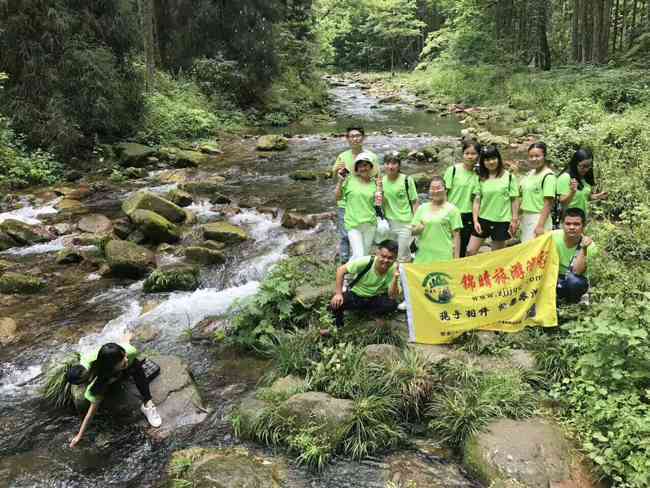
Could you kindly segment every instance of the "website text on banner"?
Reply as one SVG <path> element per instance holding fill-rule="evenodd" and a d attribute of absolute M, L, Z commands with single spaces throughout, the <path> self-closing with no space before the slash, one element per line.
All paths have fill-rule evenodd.
<path fill-rule="evenodd" d="M 463 332 L 476 329 L 515 332 L 529 326 L 542 326 L 557 326 L 556 293 L 559 259 L 551 234 L 547 233 L 534 240 L 501 250 L 452 261 L 439 262 L 425 265 L 406 264 L 401 266 L 401 279 L 408 306 L 408 319 L 410 340 L 417 343 L 432 344 L 448 343 Z"/>

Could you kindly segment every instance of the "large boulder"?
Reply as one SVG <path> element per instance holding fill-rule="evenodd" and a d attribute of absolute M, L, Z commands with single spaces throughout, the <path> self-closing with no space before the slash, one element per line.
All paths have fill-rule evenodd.
<path fill-rule="evenodd" d="M 278 135 L 264 135 L 259 138 L 257 142 L 256 149 L 260 151 L 280 151 L 288 149 L 288 141 L 285 137 Z"/>
<path fill-rule="evenodd" d="M 532 488 L 545 488 L 570 481 L 572 477 L 572 458 L 570 447 L 561 430 L 555 425 L 541 418 L 532 418 L 525 420 L 500 419 L 489 424 L 486 430 L 469 438 L 464 447 L 463 454 L 463 463 L 467 470 L 487 485 L 491 486 L 510 480 L 515 480 L 524 486 Z"/>
<path fill-rule="evenodd" d="M 285 418 L 289 418 L 293 417 L 296 423 L 297 427 L 306 427 L 315 421 L 324 425 L 325 431 L 335 439 L 339 439 L 342 434 L 342 427 L 350 422 L 353 417 L 353 400 L 338 399 L 322 392 L 308 392 L 294 395 L 281 404 L 280 411 Z"/>
<path fill-rule="evenodd" d="M 381 365 L 388 365 L 398 360 L 400 356 L 400 351 L 398 347 L 388 344 L 370 344 L 364 350 L 364 356 L 367 363 Z"/>
<path fill-rule="evenodd" d="M 154 212 L 146 210 L 137 210 L 129 216 L 133 222 L 146 237 L 150 242 L 157 243 L 173 243 L 179 241 L 180 237 L 180 229 L 164 217 Z"/>
<path fill-rule="evenodd" d="M 241 228 L 225 222 L 216 222 L 203 225 L 203 234 L 205 239 L 213 240 L 226 243 L 236 243 L 244 241 L 248 239 L 247 233 Z"/>
<path fill-rule="evenodd" d="M 236 412 L 239 417 L 241 423 L 242 431 L 246 435 L 253 433 L 257 422 L 262 418 L 266 408 L 270 405 L 267 401 L 257 398 L 256 391 L 253 391 L 244 396 L 240 401 L 237 407 Z"/>
<path fill-rule="evenodd" d="M 174 148 L 162 148 L 159 152 L 160 159 L 168 162 L 176 168 L 190 168 L 197 167 L 208 160 L 209 156 L 200 152 L 189 150 L 185 150 Z"/>
<path fill-rule="evenodd" d="M 177 356 L 155 355 L 150 358 L 160 366 L 160 373 L 150 384 L 152 398 L 162 419 L 162 425 L 158 431 L 162 434 L 168 433 L 179 427 L 199 423 L 204 420 L 207 414 L 196 386 L 186 363 Z M 137 421 L 147 422 L 140 411 L 142 400 L 134 383 L 129 380 L 120 382 L 108 392 L 102 404 L 102 411 L 110 413 L 111 417 L 126 423 Z M 88 403 L 83 399 L 84 386 L 72 389 L 76 407 L 80 413 L 87 409 Z"/>
<path fill-rule="evenodd" d="M 149 158 L 155 156 L 157 152 L 154 148 L 135 143 L 119 143 L 114 146 L 115 151 L 120 159 L 120 164 L 125 167 L 141 167 L 147 165 L 149 161 Z"/>
<path fill-rule="evenodd" d="M 226 259 L 225 255 L 220 250 L 212 249 L 208 247 L 200 246 L 190 246 L 185 249 L 185 258 L 190 261 L 207 265 L 216 265 L 224 263 Z"/>
<path fill-rule="evenodd" d="M 194 488 L 280 488 L 286 486 L 287 474 L 287 467 L 285 462 L 265 458 L 252 454 L 245 448 L 191 448 L 178 451 L 172 454 L 168 470 L 170 480 L 169 487 L 190 486 Z"/>
<path fill-rule="evenodd" d="M 135 193 L 126 199 L 122 204 L 122 209 L 126 215 L 130 217 L 136 210 L 148 210 L 156 213 L 162 216 L 171 222 L 175 223 L 179 223 L 184 221 L 186 217 L 184 210 L 180 207 L 172 202 L 154 193 L 146 191 L 141 191 Z"/>
<path fill-rule="evenodd" d="M 49 241 L 53 236 L 45 229 L 39 226 L 30 225 L 18 220 L 8 219 L 0 223 L 0 232 L 8 236 L 20 246 L 30 245 Z"/>
<path fill-rule="evenodd" d="M 302 214 L 294 212 L 288 212 L 288 211 L 283 214 L 281 225 L 286 228 L 309 229 L 315 227 L 318 223 L 322 221 L 335 219 L 336 215 L 334 212 L 328 212 L 316 214 Z"/>
<path fill-rule="evenodd" d="M 286 398 L 297 393 L 302 393 L 305 388 L 305 380 L 301 378 L 291 375 L 290 375 L 277 379 L 271 386 L 269 389 L 273 394 Z"/>
<path fill-rule="evenodd" d="M 131 278 L 139 278 L 155 267 L 155 256 L 151 251 L 141 246 L 131 242 L 118 240 L 110 240 L 105 247 L 105 253 L 107 261 L 112 273 L 118 276 L 123 276 Z"/>
<path fill-rule="evenodd" d="M 171 191 L 168 195 L 170 201 L 177 205 L 181 207 L 186 207 L 192 204 L 194 199 L 192 195 L 188 192 L 176 189 Z"/>
<path fill-rule="evenodd" d="M 113 224 L 109 218 L 101 214 L 89 214 L 80 219 L 77 225 L 78 229 L 85 232 L 96 234 L 107 234 L 111 232 L 113 228 Z"/>
<path fill-rule="evenodd" d="M 148 276 L 144 283 L 143 288 L 146 293 L 170 292 L 179 290 L 182 291 L 192 291 L 199 287 L 199 272 L 198 268 L 188 265 L 170 265 L 157 269 Z"/>
<path fill-rule="evenodd" d="M 46 282 L 40 278 L 24 274 L 13 272 L 4 272 L 0 277 L 0 293 L 5 294 L 31 294 L 39 292 L 46 286 Z"/>

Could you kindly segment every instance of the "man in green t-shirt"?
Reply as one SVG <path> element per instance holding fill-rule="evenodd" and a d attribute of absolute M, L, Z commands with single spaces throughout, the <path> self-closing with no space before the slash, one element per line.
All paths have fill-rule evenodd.
<path fill-rule="evenodd" d="M 565 211 L 561 230 L 553 231 L 552 237 L 559 256 L 559 273 L 557 285 L 557 298 L 565 301 L 575 303 L 579 302 L 582 296 L 587 292 L 589 285 L 586 275 L 589 261 L 597 252 L 597 248 L 592 239 L 583 234 L 586 219 L 584 211 L 579 208 L 570 208 Z"/>
<path fill-rule="evenodd" d="M 336 276 L 336 289 L 329 305 L 334 315 L 336 327 L 344 326 L 344 310 L 365 310 L 380 316 L 395 311 L 398 305 L 399 287 L 399 266 L 396 262 L 398 251 L 398 244 L 391 240 L 386 240 L 378 244 L 375 256 L 369 256 L 354 260 L 339 267 Z M 355 275 L 347 291 L 343 292 L 343 280 L 347 273 Z M 329 335 L 329 330 L 323 330 L 320 335 Z"/>
<path fill-rule="evenodd" d="M 332 170 L 333 177 L 338 179 L 338 173 L 341 171 L 349 173 L 354 173 L 355 160 L 357 156 L 363 152 L 370 154 L 374 157 L 373 168 L 371 172 L 371 176 L 376 176 L 378 171 L 378 157 L 370 151 L 364 151 L 363 144 L 365 140 L 365 130 L 361 127 L 349 127 L 346 131 L 346 140 L 351 148 L 338 155 Z M 340 238 L 339 251 L 340 263 L 346 263 L 350 257 L 350 247 L 347 230 L 344 223 L 345 217 L 345 209 L 346 203 L 344 198 L 337 202 L 338 220 L 337 228 Z"/>

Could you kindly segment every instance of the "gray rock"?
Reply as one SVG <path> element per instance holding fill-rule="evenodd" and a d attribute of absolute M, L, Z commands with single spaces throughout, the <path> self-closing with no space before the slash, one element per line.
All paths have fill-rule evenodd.
<path fill-rule="evenodd" d="M 289 375 L 285 377 L 280 378 L 271 385 L 270 390 L 274 394 L 282 396 L 286 398 L 297 393 L 302 393 L 305 388 L 305 380 L 293 375 Z"/>
<path fill-rule="evenodd" d="M 135 143 L 122 143 L 114 145 L 114 149 L 120 159 L 121 165 L 125 167 L 142 167 L 148 163 L 148 158 L 156 155 L 156 150 L 150 147 Z"/>
<path fill-rule="evenodd" d="M 8 219 L 0 223 L 0 232 L 8 236 L 16 243 L 22 246 L 45 242 L 49 241 L 53 237 L 44 227 L 30 225 L 18 220 Z"/>
<path fill-rule="evenodd" d="M 214 176 L 206 179 L 186 182 L 179 185 L 179 189 L 193 194 L 204 195 L 211 195 L 217 192 L 223 191 L 225 178 L 218 176 Z"/>
<path fill-rule="evenodd" d="M 364 351 L 364 355 L 367 363 L 371 364 L 388 365 L 398 360 L 400 356 L 400 351 L 398 347 L 387 344 L 372 344 L 365 347 Z"/>
<path fill-rule="evenodd" d="M 328 212 L 316 214 L 302 214 L 294 212 L 284 212 L 282 219 L 281 225 L 286 228 L 309 229 L 315 227 L 319 222 L 327 220 L 334 220 L 337 215 L 333 212 Z"/>
<path fill-rule="evenodd" d="M 288 149 L 288 141 L 285 137 L 278 135 L 264 135 L 259 138 L 257 142 L 256 149 L 260 151 L 280 151 Z"/>
<path fill-rule="evenodd" d="M 251 392 L 243 397 L 240 401 L 235 413 L 239 416 L 244 436 L 247 437 L 253 432 L 255 426 L 270 403 L 257 398 L 256 392 Z"/>
<path fill-rule="evenodd" d="M 90 214 L 81 218 L 77 225 L 78 229 L 85 232 L 96 234 L 107 234 L 111 232 L 114 226 L 109 218 L 101 214 Z"/>
<path fill-rule="evenodd" d="M 127 216 L 131 217 L 134 212 L 138 210 L 146 210 L 154 212 L 162 216 L 171 222 L 178 223 L 185 221 L 186 214 L 182 208 L 170 201 L 154 193 L 146 191 L 140 191 L 127 198 L 122 204 L 122 209 Z"/>
<path fill-rule="evenodd" d="M 164 217 L 154 212 L 147 210 L 137 210 L 130 215 L 131 220 L 146 237 L 151 243 L 174 243 L 179 241 L 180 237 L 180 229 Z"/>
<path fill-rule="evenodd" d="M 56 264 L 62 265 L 65 264 L 76 264 L 81 262 L 84 258 L 80 252 L 75 249 L 66 248 L 58 252 L 55 260 Z"/>
<path fill-rule="evenodd" d="M 225 255 L 221 251 L 202 246 L 190 246 L 185 249 L 185 256 L 189 261 L 209 265 L 216 265 L 224 263 L 226 259 Z"/>
<path fill-rule="evenodd" d="M 327 171 L 305 170 L 297 170 L 289 174 L 289 176 L 291 179 L 299 181 L 306 180 L 315 180 L 322 179 L 331 178 L 331 172 Z"/>
<path fill-rule="evenodd" d="M 281 406 L 281 414 L 287 417 L 293 417 L 299 427 L 306 427 L 316 419 L 324 424 L 325 430 L 335 439 L 340 438 L 342 433 L 340 428 L 352 420 L 353 412 L 353 400 L 348 400 L 335 398 L 325 393 L 319 392 L 308 392 L 294 395 L 284 402 Z"/>
<path fill-rule="evenodd" d="M 172 190 L 168 195 L 170 201 L 181 207 L 187 207 L 193 203 L 193 198 L 191 194 L 187 192 L 178 189 L 176 190 Z"/>
<path fill-rule="evenodd" d="M 132 242 L 116 240 L 112 240 L 105 246 L 105 253 L 107 261 L 112 273 L 118 276 L 123 276 L 133 278 L 139 278 L 155 267 L 155 255 L 149 250 Z"/>
<path fill-rule="evenodd" d="M 216 222 L 214 223 L 210 223 L 203 226 L 203 234 L 206 239 L 227 243 L 237 243 L 248 239 L 247 233 L 242 229 L 226 222 Z"/>
<path fill-rule="evenodd" d="M 306 308 L 311 308 L 318 304 L 329 300 L 333 294 L 333 288 L 331 284 L 329 285 L 315 286 L 310 284 L 306 284 L 298 287 L 295 292 L 295 301 L 296 301 Z"/>

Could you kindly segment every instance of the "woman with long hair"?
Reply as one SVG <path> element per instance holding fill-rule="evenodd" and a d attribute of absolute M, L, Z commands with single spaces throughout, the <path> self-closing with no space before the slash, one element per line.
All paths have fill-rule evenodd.
<path fill-rule="evenodd" d="M 500 152 L 496 146 L 484 146 L 481 150 L 479 161 L 479 181 L 478 186 L 474 192 L 475 196 L 472 210 L 474 229 L 468 245 L 467 256 L 475 255 L 486 237 L 491 237 L 493 249 L 504 249 L 507 240 L 516 233 L 519 224 L 518 213 L 518 202 L 519 192 L 517 180 L 504 166 Z"/>
<path fill-rule="evenodd" d="M 557 194 L 561 204 L 564 209 L 571 208 L 580 208 L 587 216 L 589 208 L 589 201 L 603 200 L 608 198 L 608 192 L 593 193 L 593 189 L 596 185 L 593 167 L 593 153 L 588 148 L 579 148 L 573 155 L 569 163 L 557 179 Z"/>

